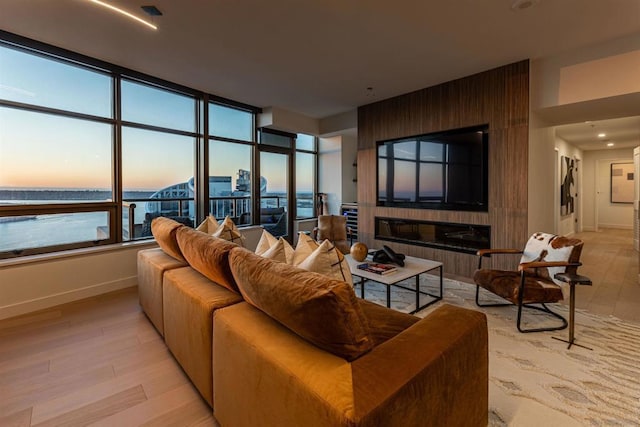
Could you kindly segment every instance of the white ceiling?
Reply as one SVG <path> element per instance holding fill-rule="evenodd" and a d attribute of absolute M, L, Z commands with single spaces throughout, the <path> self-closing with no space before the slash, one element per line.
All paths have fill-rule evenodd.
<path fill-rule="evenodd" d="M 593 150 L 626 148 L 640 146 L 640 116 L 622 118 L 606 120 L 584 122 L 560 126 L 556 127 L 556 135 L 575 146 L 583 150 Z M 607 145 L 609 143 L 615 144 L 609 148 Z M 602 133 L 606 135 L 603 137 L 597 137 Z"/>
<path fill-rule="evenodd" d="M 39 40 L 214 94 L 261 107 L 277 107 L 321 119 L 359 106 L 528 58 L 534 59 L 640 32 L 640 0 L 540 0 L 534 7 L 521 11 L 511 10 L 512 0 L 346 0 L 110 0 L 114 4 L 142 16 L 141 5 L 155 4 L 165 15 L 154 19 L 160 29 L 153 31 L 85 0 L 0 0 L 0 29 Z"/>

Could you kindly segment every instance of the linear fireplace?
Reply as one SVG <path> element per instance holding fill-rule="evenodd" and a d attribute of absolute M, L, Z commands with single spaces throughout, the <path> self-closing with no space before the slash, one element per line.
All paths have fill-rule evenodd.
<path fill-rule="evenodd" d="M 479 249 L 490 248 L 491 237 L 490 226 L 484 225 L 451 223 L 421 220 L 375 217 L 375 239 L 429 247 L 465 253 L 475 253 Z"/>

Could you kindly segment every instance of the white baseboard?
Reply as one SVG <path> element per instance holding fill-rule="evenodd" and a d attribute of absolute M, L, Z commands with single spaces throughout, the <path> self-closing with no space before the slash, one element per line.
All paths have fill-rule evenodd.
<path fill-rule="evenodd" d="M 130 287 L 137 286 L 137 275 L 109 282 L 93 285 L 78 289 L 21 302 L 6 306 L 0 306 L 0 320 L 44 309 L 94 296 Z"/>
<path fill-rule="evenodd" d="M 584 231 L 595 231 L 595 227 L 593 226 L 583 226 L 582 229 Z"/>

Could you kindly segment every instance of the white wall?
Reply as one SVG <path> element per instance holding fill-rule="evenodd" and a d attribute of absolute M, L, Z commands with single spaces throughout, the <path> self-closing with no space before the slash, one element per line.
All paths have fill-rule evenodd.
<path fill-rule="evenodd" d="M 584 151 L 583 170 L 583 229 L 589 231 L 596 230 L 596 226 L 601 227 L 627 228 L 631 229 L 633 225 L 633 204 L 610 204 L 610 164 L 618 162 L 633 162 L 633 148 L 623 148 L 625 149 Z M 596 222 L 596 208 L 597 210 L 597 225 Z"/>
<path fill-rule="evenodd" d="M 529 156 L 528 167 L 528 235 L 539 231 L 556 232 L 557 222 L 556 212 L 560 212 L 554 208 L 559 202 L 559 194 L 556 198 L 556 175 L 553 171 L 553 165 L 557 165 L 557 155 L 555 149 L 555 135 L 553 129 L 537 118 L 535 112 L 530 113 L 529 143 L 528 152 Z"/>
<path fill-rule="evenodd" d="M 336 215 L 340 214 L 340 204 L 347 202 L 357 202 L 357 183 L 353 181 L 357 176 L 356 168 L 353 165 L 357 158 L 357 138 L 348 134 L 325 138 L 319 138 L 319 169 L 318 174 L 319 188 L 319 192 L 328 194 L 327 200 L 330 214 Z"/>
<path fill-rule="evenodd" d="M 136 259 L 138 250 L 156 246 L 154 242 L 143 244 L 133 244 L 96 251 L 92 249 L 78 250 L 56 255 L 36 256 L 18 260 L 5 260 L 0 263 L 0 319 L 11 317 L 22 314 L 128 287 L 137 286 L 137 272 Z"/>
<path fill-rule="evenodd" d="M 318 191 L 327 194 L 326 202 L 329 210 L 328 214 L 338 215 L 341 202 L 342 202 L 342 180 L 343 176 L 342 165 L 342 155 L 341 153 L 342 139 L 341 135 L 328 138 L 319 138 L 319 156 L 318 160 L 319 164 L 318 177 L 319 186 Z"/>
<path fill-rule="evenodd" d="M 532 71 L 531 104 L 534 111 L 543 108 L 640 92 L 640 80 L 638 74 L 640 67 L 640 50 L 637 33 L 632 35 L 570 51 L 548 58 L 532 61 Z"/>
<path fill-rule="evenodd" d="M 556 135 L 555 138 L 555 143 L 557 155 L 556 163 L 557 163 L 556 169 L 555 202 L 554 209 L 556 217 L 557 225 L 555 233 L 561 235 L 570 235 L 577 231 L 576 220 L 581 216 L 582 198 L 580 187 L 583 181 L 582 168 L 583 151 L 577 148 Z M 574 198 L 576 193 L 579 194 L 575 200 L 575 209 L 573 213 L 568 215 L 562 216 L 560 213 L 560 201 L 561 171 L 561 156 L 572 158 L 576 161 L 576 166 L 578 169 L 574 175 L 575 179 L 575 187 Z"/>

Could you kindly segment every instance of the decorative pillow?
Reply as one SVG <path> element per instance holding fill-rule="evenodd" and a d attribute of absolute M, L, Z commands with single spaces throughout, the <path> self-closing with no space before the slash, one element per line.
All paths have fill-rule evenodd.
<path fill-rule="evenodd" d="M 275 242 L 277 243 L 262 253 L 260 254 L 255 253 L 265 258 L 271 259 L 278 262 L 287 263 L 287 260 L 285 251 L 284 240 L 281 238 Z"/>
<path fill-rule="evenodd" d="M 266 230 L 263 230 L 260 240 L 256 248 L 255 253 L 264 257 L 292 264 L 293 260 L 294 250 L 286 240 L 281 237 L 277 238 Z"/>
<path fill-rule="evenodd" d="M 312 253 L 318 248 L 319 244 L 308 235 L 302 232 L 299 232 L 299 236 L 297 244 L 294 252 L 293 257 L 292 265 L 298 265 L 308 257 Z"/>
<path fill-rule="evenodd" d="M 229 265 L 229 252 L 238 245 L 193 229 L 186 227 L 182 227 L 176 233 L 177 241 L 184 257 L 191 267 L 209 279 L 233 291 L 238 292 L 237 286 Z"/>
<path fill-rule="evenodd" d="M 213 215 L 209 215 L 196 229 L 196 230 L 209 234 L 213 235 L 217 230 L 219 228 L 219 224 L 215 217 Z"/>
<path fill-rule="evenodd" d="M 582 242 L 576 239 L 572 239 L 551 234 L 538 232 L 533 234 L 528 241 L 525 247 L 520 263 L 536 261 L 546 261 L 548 262 L 557 261 L 578 262 L 582 248 Z M 530 269 L 524 270 L 528 273 L 538 275 L 550 280 L 561 286 L 565 284 L 553 278 L 556 273 L 565 272 L 566 267 L 550 267 L 548 268 Z"/>
<path fill-rule="evenodd" d="M 254 252 L 259 255 L 265 252 L 277 243 L 278 239 L 271 234 L 267 230 L 263 229 L 260 239 L 258 243 Z"/>
<path fill-rule="evenodd" d="M 229 216 L 227 216 L 212 235 L 212 236 L 220 238 L 237 244 L 244 247 L 244 237 Z"/>
<path fill-rule="evenodd" d="M 299 264 L 296 266 L 302 269 L 319 273 L 331 278 L 347 282 L 349 285 L 353 285 L 353 281 L 349 266 L 343 254 L 328 239 L 321 243 L 316 250 Z"/>
<path fill-rule="evenodd" d="M 245 300 L 300 336 L 317 346 L 349 361 L 353 360 L 372 349 L 373 345 L 367 321 L 359 305 L 352 287 L 344 282 L 328 278 L 319 274 L 304 271 L 289 265 L 266 259 L 240 248 L 232 249 L 229 259 L 232 271 L 241 293 Z"/>
<path fill-rule="evenodd" d="M 152 220 L 151 227 L 152 234 L 160 247 L 166 254 L 182 262 L 186 262 L 185 258 L 183 255 L 176 239 L 176 234 L 178 229 L 185 227 L 184 225 L 165 217 L 158 217 Z"/>

